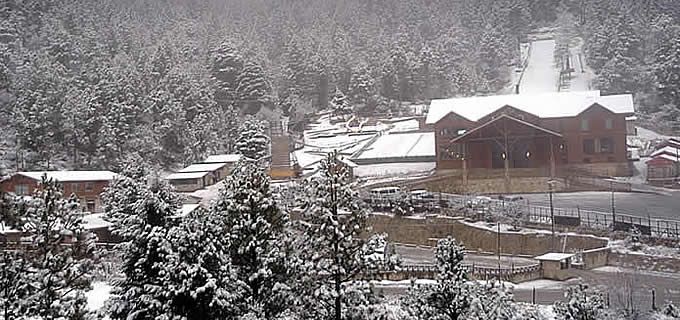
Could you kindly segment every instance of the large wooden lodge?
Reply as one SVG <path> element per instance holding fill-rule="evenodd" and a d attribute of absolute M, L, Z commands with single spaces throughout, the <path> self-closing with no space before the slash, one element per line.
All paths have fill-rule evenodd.
<path fill-rule="evenodd" d="M 547 185 L 544 181 L 532 181 L 512 178 L 542 177 L 547 178 L 563 177 L 578 171 L 590 175 L 615 176 L 630 175 L 626 139 L 628 126 L 626 120 L 635 113 L 631 94 L 602 96 L 599 91 L 550 93 L 530 95 L 504 95 L 433 100 L 427 115 L 426 123 L 435 133 L 437 171 L 460 175 L 460 183 L 467 185 L 470 179 L 498 179 L 501 185 L 477 191 L 517 192 L 540 191 L 525 188 L 527 181 Z"/>

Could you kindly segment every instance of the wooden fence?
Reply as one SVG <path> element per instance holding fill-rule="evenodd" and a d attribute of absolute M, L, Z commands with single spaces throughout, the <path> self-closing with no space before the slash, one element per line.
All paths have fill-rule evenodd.
<path fill-rule="evenodd" d="M 465 263 L 462 266 L 470 278 L 480 280 L 499 279 L 503 281 L 516 282 L 522 282 L 537 279 L 541 277 L 541 269 L 540 264 L 535 264 L 527 266 L 515 267 L 495 267 L 474 265 Z M 379 280 L 392 280 L 396 281 L 400 280 L 417 279 L 435 279 L 439 268 L 435 265 L 404 265 L 393 271 L 377 271 L 369 272 L 364 275 L 364 279 Z"/>

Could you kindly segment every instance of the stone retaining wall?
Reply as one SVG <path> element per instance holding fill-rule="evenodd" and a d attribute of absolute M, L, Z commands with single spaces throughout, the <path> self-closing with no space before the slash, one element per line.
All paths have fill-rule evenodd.
<path fill-rule="evenodd" d="M 661 257 L 645 255 L 617 253 L 613 252 L 609 254 L 608 265 L 652 271 L 676 273 L 680 272 L 680 259 L 667 257 Z"/>
<path fill-rule="evenodd" d="M 414 217 L 394 217 L 383 215 L 370 215 L 369 224 L 372 228 L 372 233 L 388 233 L 390 242 L 396 242 L 421 245 L 435 245 L 437 239 L 451 236 L 464 244 L 467 249 L 486 252 L 497 252 L 498 234 L 494 231 L 464 223 L 460 218 L 456 218 L 440 216 Z M 566 252 L 594 249 L 603 247 L 607 245 L 607 239 L 592 236 L 571 234 L 567 235 L 559 234 L 553 243 L 551 233 L 539 232 L 502 232 L 500 236 L 501 254 L 537 256 L 553 250 L 553 245 L 561 251 L 564 247 Z"/>

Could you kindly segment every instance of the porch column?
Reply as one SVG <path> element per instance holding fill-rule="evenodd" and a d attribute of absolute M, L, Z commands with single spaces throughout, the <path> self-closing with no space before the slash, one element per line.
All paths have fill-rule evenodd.
<path fill-rule="evenodd" d="M 509 162 L 509 155 L 506 148 L 505 154 L 504 165 L 505 186 L 505 193 L 510 193 L 510 181 Z"/>
<path fill-rule="evenodd" d="M 556 169 L 554 153 L 553 138 L 551 137 L 553 136 L 549 137 L 550 157 L 550 176 L 551 178 L 555 178 L 556 173 Z"/>
<path fill-rule="evenodd" d="M 467 190 L 468 177 L 467 162 L 468 155 L 467 154 L 467 142 L 464 142 L 463 147 L 462 171 L 462 177 L 464 190 Z"/>

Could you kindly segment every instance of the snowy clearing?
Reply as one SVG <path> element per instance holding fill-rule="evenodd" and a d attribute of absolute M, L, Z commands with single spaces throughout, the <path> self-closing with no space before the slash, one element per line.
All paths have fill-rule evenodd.
<path fill-rule="evenodd" d="M 534 41 L 531 46 L 531 51 L 527 66 L 522 77 L 519 90 L 521 94 L 532 93 L 553 92 L 557 92 L 557 82 L 559 78 L 559 73 L 554 66 L 554 60 L 555 40 L 544 40 Z"/>
<path fill-rule="evenodd" d="M 92 290 L 86 292 L 87 304 L 88 310 L 93 311 L 99 310 L 103 307 L 106 300 L 109 299 L 112 286 L 104 282 L 94 282 L 92 285 Z"/>

